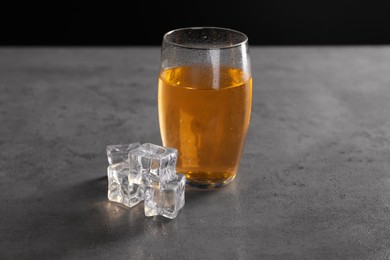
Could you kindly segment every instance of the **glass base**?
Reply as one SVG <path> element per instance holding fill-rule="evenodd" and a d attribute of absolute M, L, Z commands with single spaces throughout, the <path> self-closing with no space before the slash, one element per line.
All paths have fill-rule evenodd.
<path fill-rule="evenodd" d="M 235 178 L 236 174 L 226 173 L 214 173 L 194 172 L 189 172 L 185 173 L 182 173 L 186 175 L 186 185 L 192 188 L 203 189 L 210 189 L 223 187 L 227 185 L 232 182 Z"/>

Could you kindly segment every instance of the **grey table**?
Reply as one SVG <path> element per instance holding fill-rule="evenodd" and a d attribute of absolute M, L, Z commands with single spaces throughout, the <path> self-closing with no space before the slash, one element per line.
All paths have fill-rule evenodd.
<path fill-rule="evenodd" d="M 129 210 L 107 201 L 106 145 L 139 141 L 161 144 L 157 112 L 157 82 L 159 59 L 159 47 L 108 48 L 0 48 L 0 259 L 389 259 L 390 252 L 390 47 L 259 47 L 251 46 L 253 77 L 253 107 L 250 127 L 244 153 L 236 180 L 227 186 L 216 190 L 186 190 L 186 204 L 175 220 L 156 219 L 144 217 L 142 204 Z"/>

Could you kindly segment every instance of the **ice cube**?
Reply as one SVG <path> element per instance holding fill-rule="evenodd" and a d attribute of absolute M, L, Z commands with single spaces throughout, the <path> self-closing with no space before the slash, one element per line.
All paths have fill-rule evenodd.
<path fill-rule="evenodd" d="M 177 174 L 175 179 L 168 182 L 163 186 L 158 187 L 150 186 L 145 186 L 145 195 L 144 210 L 146 216 L 155 216 L 160 215 L 172 219 L 176 218 L 179 211 L 184 206 L 185 202 L 185 184 L 186 180 L 185 175 L 181 174 Z"/>
<path fill-rule="evenodd" d="M 161 215 L 163 210 L 162 203 L 163 199 L 162 198 L 163 194 L 161 189 L 156 187 L 150 186 L 146 186 L 144 192 L 144 212 L 146 216 L 154 216 Z"/>
<path fill-rule="evenodd" d="M 130 170 L 133 174 L 138 176 L 142 176 L 142 180 L 144 185 L 157 185 L 158 186 L 163 185 L 176 177 L 176 165 L 177 157 L 178 153 L 176 149 L 167 147 L 160 146 L 153 144 L 149 143 L 145 143 L 136 148 L 129 151 L 129 158 Z"/>
<path fill-rule="evenodd" d="M 107 156 L 109 164 L 113 164 L 123 162 L 128 159 L 128 155 L 129 151 L 136 148 L 140 146 L 140 142 L 134 142 L 136 143 L 122 144 L 112 145 L 108 145 L 106 148 Z"/>
<path fill-rule="evenodd" d="M 130 174 L 130 168 L 128 162 L 122 162 L 118 163 L 109 165 L 107 169 L 108 183 L 108 199 L 115 202 L 120 203 L 128 207 L 132 207 L 136 205 L 143 200 L 143 186 L 138 184 L 139 183 L 133 179 L 139 180 Z"/>

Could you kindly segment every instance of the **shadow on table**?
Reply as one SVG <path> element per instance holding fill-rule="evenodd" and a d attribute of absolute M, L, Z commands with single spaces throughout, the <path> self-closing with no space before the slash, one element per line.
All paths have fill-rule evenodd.
<path fill-rule="evenodd" d="M 104 176 L 62 189 L 46 191 L 41 193 L 40 198 L 30 198 L 25 203 L 28 209 L 26 214 L 18 216 L 17 222 L 25 223 L 23 228 L 29 233 L 26 237 L 28 245 L 19 249 L 15 255 L 23 259 L 56 259 L 74 255 L 83 254 L 83 250 L 96 250 L 107 244 L 118 242 L 124 243 L 129 242 L 144 234 L 150 237 L 159 237 L 176 232 L 176 219 L 172 220 L 161 217 L 145 217 L 142 203 L 132 208 L 128 208 L 107 200 L 107 177 Z M 219 190 L 199 190 L 189 189 L 186 193 L 186 203 L 187 207 L 193 206 L 206 197 L 213 194 Z"/>
<path fill-rule="evenodd" d="M 192 205 L 197 203 L 201 200 L 205 199 L 205 198 L 217 193 L 223 190 L 223 188 L 205 189 L 199 189 L 190 187 L 186 187 L 186 191 L 185 200 L 186 205 Z"/>
<path fill-rule="evenodd" d="M 145 218 L 143 212 L 143 208 L 140 204 L 130 210 L 115 203 L 107 201 L 107 176 L 84 182 L 74 186 L 56 190 L 52 188 L 48 191 L 41 192 L 39 198 L 29 198 L 29 201 L 23 202 L 26 206 L 27 211 L 23 214 L 19 214 L 14 221 L 22 224 L 25 231 L 25 237 L 20 241 L 22 244 L 27 243 L 26 247 L 15 248 L 15 254 L 21 259 L 57 259 L 64 256 L 72 255 L 74 251 L 98 248 L 102 245 L 122 240 L 134 239 L 142 232 Z"/>

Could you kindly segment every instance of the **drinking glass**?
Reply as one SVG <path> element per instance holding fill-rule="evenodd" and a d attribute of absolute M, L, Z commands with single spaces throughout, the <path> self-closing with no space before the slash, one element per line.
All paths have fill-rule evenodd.
<path fill-rule="evenodd" d="M 164 34 L 161 48 L 160 67 L 158 86 L 158 99 L 159 125 L 163 145 L 169 147 L 176 148 L 178 152 L 177 171 L 186 175 L 187 185 L 199 188 L 212 188 L 224 186 L 233 181 L 237 173 L 242 155 L 250 120 L 252 97 L 252 81 L 248 37 L 243 33 L 229 28 L 211 27 L 186 27 L 172 30 Z"/>

